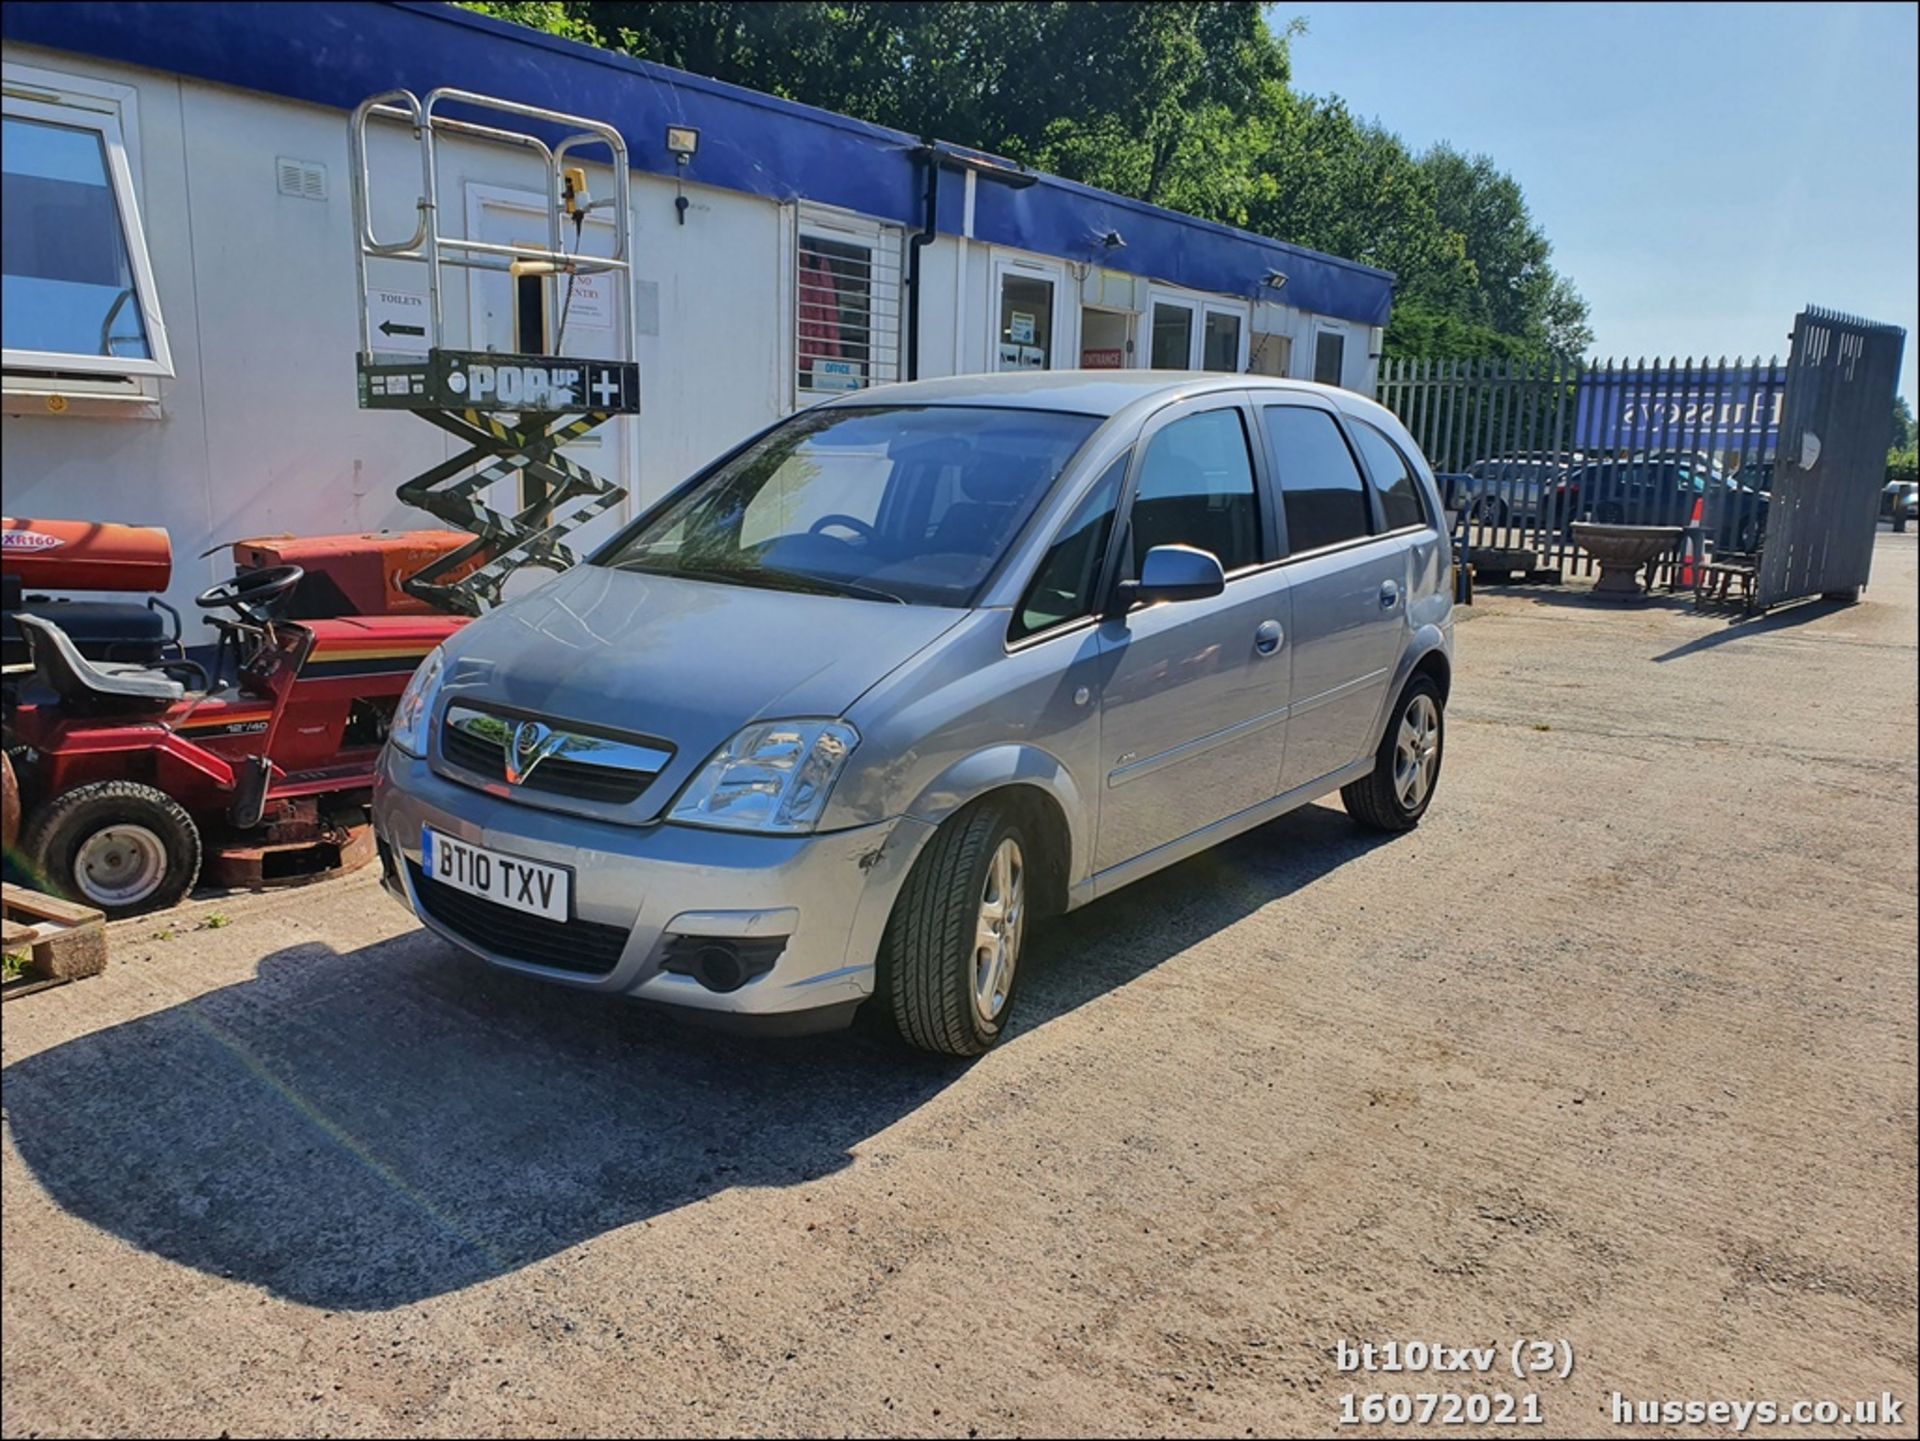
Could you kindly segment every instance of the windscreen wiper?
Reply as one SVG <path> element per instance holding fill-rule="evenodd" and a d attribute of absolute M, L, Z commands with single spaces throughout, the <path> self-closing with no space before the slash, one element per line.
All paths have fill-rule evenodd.
<path fill-rule="evenodd" d="M 848 597 L 875 600 L 899 604 L 907 604 L 903 597 L 880 588 L 842 579 L 782 572 L 760 572 L 792 583 L 787 588 L 811 593 L 844 595 Z"/>
<path fill-rule="evenodd" d="M 836 595 L 907 604 L 903 597 L 881 589 L 852 582 L 764 568 L 699 567 L 693 566 L 647 564 L 642 557 L 617 563 L 614 568 L 688 579 L 802 593 Z"/>

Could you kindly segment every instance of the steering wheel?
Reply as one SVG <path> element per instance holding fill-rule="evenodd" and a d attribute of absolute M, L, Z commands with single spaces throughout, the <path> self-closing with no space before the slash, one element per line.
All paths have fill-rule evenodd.
<path fill-rule="evenodd" d="M 840 527 L 851 530 L 864 542 L 871 543 L 875 538 L 876 532 L 872 525 L 856 517 L 841 513 L 829 513 L 818 518 L 809 528 L 808 534 L 822 534 L 827 528 Z"/>
<path fill-rule="evenodd" d="M 281 606 L 304 576 L 303 568 L 296 565 L 280 565 L 243 572 L 200 593 L 195 602 L 202 609 L 231 609 L 244 620 L 261 623 L 275 619 Z"/>

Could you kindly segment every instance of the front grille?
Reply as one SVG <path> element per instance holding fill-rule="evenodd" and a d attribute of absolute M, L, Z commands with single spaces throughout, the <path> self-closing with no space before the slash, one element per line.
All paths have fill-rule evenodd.
<path fill-rule="evenodd" d="M 520 912 L 427 879 L 419 865 L 409 859 L 407 866 L 414 893 L 429 916 L 478 948 L 517 961 L 580 974 L 605 975 L 617 964 L 628 938 L 628 931 L 618 926 L 580 920 L 558 922 Z"/>
<path fill-rule="evenodd" d="M 581 736 L 581 743 L 602 746 L 610 758 L 617 757 L 621 764 L 604 764 L 560 754 L 548 755 L 520 780 L 519 788 L 571 798 L 615 805 L 631 804 L 644 792 L 672 752 L 667 748 Z M 441 730 L 441 755 L 450 764 L 495 782 L 505 783 L 504 744 L 513 720 L 483 712 L 450 709 Z M 477 722 L 480 730 L 466 728 Z"/>

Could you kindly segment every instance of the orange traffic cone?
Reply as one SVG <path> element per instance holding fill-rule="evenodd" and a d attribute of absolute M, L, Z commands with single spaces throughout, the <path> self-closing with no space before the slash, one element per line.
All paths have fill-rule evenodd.
<path fill-rule="evenodd" d="M 1677 585 L 1683 588 L 1695 587 L 1697 583 L 1697 566 L 1704 562 L 1704 534 L 1703 529 L 1705 500 L 1704 495 L 1697 498 L 1687 527 L 1683 545 L 1683 558 Z"/>

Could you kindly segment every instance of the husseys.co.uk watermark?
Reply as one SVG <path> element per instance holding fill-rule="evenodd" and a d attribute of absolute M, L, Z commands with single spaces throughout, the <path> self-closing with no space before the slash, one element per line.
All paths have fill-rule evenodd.
<path fill-rule="evenodd" d="M 1906 1403 L 1889 1393 L 1849 1402 L 1832 1400 L 1760 1401 L 1645 1400 L 1629 1398 L 1613 1391 L 1609 1405 L 1610 1420 L 1617 1426 L 1731 1425 L 1738 1434 L 1757 1426 L 1789 1425 L 1890 1426 L 1903 1423 Z"/>

